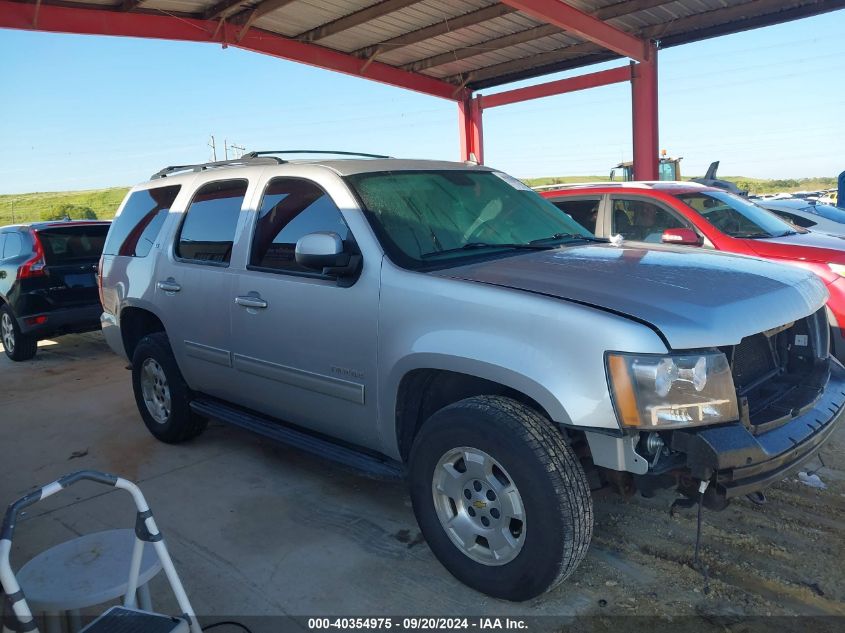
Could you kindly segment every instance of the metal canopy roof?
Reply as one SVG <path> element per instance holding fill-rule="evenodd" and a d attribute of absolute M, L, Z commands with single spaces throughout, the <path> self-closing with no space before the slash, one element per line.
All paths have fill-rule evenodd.
<path fill-rule="evenodd" d="M 845 0 L 566 0 L 566 4 L 557 0 L 381 0 L 83 0 L 73 2 L 0 0 L 0 26 L 44 30 L 214 41 L 410 87 L 418 80 L 422 91 L 457 100 L 470 91 L 623 57 L 631 40 L 654 40 L 666 47 L 823 13 L 845 7 Z M 589 34 L 610 26 L 606 39 L 580 36 L 572 27 L 583 13 L 589 22 Z M 562 9 L 577 9 L 575 21 L 543 19 Z M 165 20 L 176 30 L 185 29 L 179 36 L 169 32 Z M 81 25 L 86 15 L 97 16 L 91 24 Z M 23 5 L 30 11 L 25 17 L 20 10 Z M 189 27 L 201 32 L 191 35 Z"/>

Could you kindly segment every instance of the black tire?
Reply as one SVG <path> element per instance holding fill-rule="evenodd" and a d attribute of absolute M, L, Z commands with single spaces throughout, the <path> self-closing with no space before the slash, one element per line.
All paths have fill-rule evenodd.
<path fill-rule="evenodd" d="M 12 310 L 5 304 L 0 307 L 0 329 L 4 324 L 4 319 L 11 327 L 10 335 L 11 337 L 11 344 L 8 348 L 4 341 L 3 347 L 7 357 L 16 362 L 24 361 L 32 359 L 37 354 L 37 338 L 32 336 L 25 335 L 21 332 Z"/>
<path fill-rule="evenodd" d="M 425 422 L 414 441 L 409 460 L 409 484 L 414 511 L 422 532 L 431 549 L 447 570 L 466 585 L 493 597 L 514 601 L 528 600 L 553 588 L 573 572 L 586 554 L 592 534 L 593 514 L 589 485 L 581 465 L 559 431 L 542 415 L 512 399 L 499 396 L 480 396 L 466 399 L 441 409 Z M 524 540 L 514 558 L 502 564 L 479 563 L 451 540 L 438 517 L 433 486 L 434 471 L 443 456 L 460 447 L 470 447 L 485 452 L 504 469 L 518 490 L 524 510 Z M 470 512 L 469 504 L 459 510 L 450 502 L 453 512 Z"/>
<path fill-rule="evenodd" d="M 147 428 L 158 439 L 167 443 L 180 443 L 199 436 L 207 425 L 207 419 L 197 415 L 190 409 L 191 392 L 184 380 L 174 357 L 166 334 L 158 332 L 144 337 L 137 345 L 132 358 L 132 383 L 137 406 Z M 153 413 L 154 405 L 148 405 L 145 396 L 142 376 L 148 363 L 150 368 L 160 368 L 164 384 L 169 394 L 169 409 L 155 409 L 161 419 L 156 419 Z"/>

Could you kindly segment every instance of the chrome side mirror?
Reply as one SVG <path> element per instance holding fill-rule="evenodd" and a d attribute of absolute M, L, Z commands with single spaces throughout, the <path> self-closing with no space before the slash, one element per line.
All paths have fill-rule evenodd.
<path fill-rule="evenodd" d="M 343 241 L 337 233 L 331 232 L 314 232 L 301 237 L 297 242 L 295 248 L 295 261 L 303 267 L 321 271 L 325 268 L 331 268 L 345 265 L 348 261 L 349 256 L 344 252 Z"/>

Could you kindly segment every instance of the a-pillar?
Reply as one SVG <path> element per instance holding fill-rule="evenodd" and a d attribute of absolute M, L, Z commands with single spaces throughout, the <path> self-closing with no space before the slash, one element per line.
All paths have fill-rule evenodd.
<path fill-rule="evenodd" d="M 463 161 L 473 160 L 479 164 L 483 164 L 483 137 L 481 96 L 470 97 L 458 102 L 459 115 L 460 154 Z"/>
<path fill-rule="evenodd" d="M 659 180 L 658 158 L 659 154 L 657 46 L 649 44 L 648 58 L 645 62 L 637 63 L 632 62 L 632 99 L 634 176 L 636 180 Z"/>

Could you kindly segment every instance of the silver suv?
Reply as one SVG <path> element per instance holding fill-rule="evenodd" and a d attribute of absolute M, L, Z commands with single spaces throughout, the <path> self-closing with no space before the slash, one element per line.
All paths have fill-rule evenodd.
<path fill-rule="evenodd" d="M 406 477 L 417 520 L 428 544 L 449 571 L 466 584 L 500 599 L 525 600 L 552 588 L 575 570 L 588 548 L 593 527 L 591 489 L 608 483 L 645 493 L 668 486 L 711 508 L 723 508 L 730 498 L 758 491 L 815 454 L 843 415 L 845 369 L 829 356 L 825 285 L 810 272 L 749 258 L 657 245 L 646 249 L 596 238 L 561 211 L 507 174 L 479 165 L 373 157 L 324 160 L 283 160 L 280 153 L 253 153 L 238 161 L 167 168 L 129 192 L 109 233 L 101 264 L 104 333 L 113 349 L 131 359 L 133 387 L 140 414 L 151 433 L 166 443 L 195 438 L 213 417 L 377 474 Z"/>

